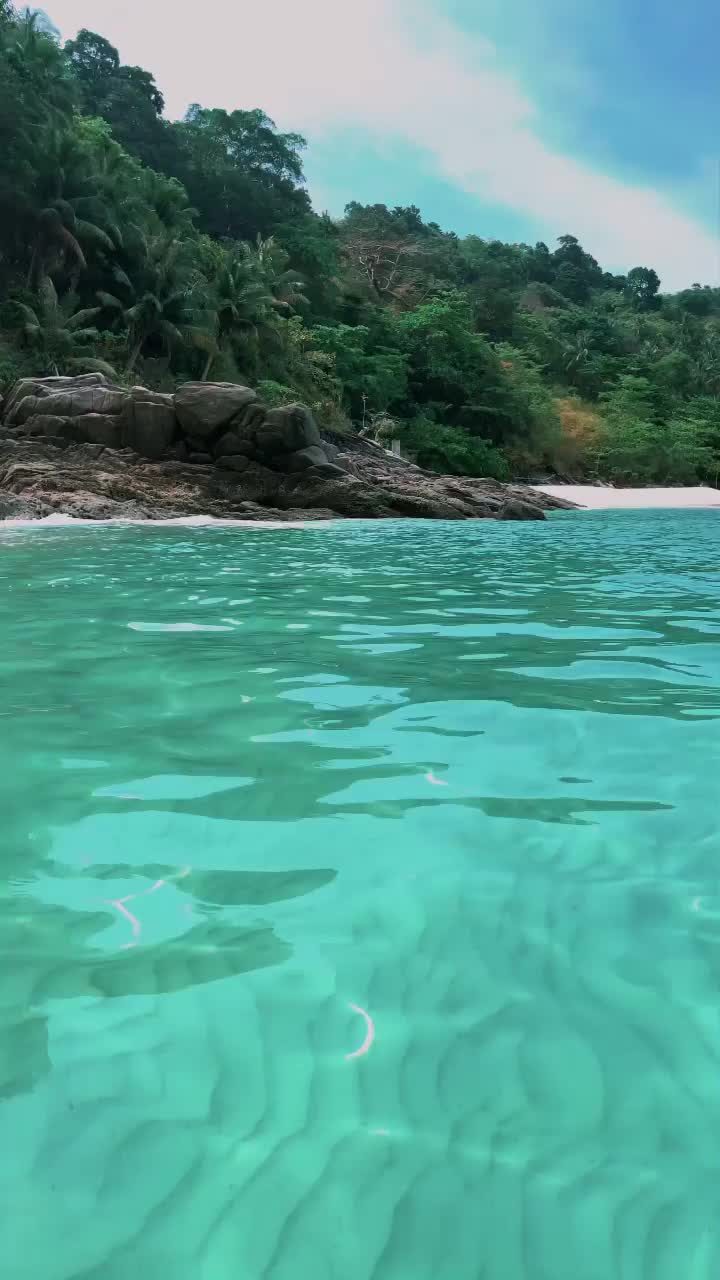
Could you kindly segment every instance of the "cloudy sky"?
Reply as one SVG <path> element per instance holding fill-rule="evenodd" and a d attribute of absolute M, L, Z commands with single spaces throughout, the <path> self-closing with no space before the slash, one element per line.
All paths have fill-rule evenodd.
<path fill-rule="evenodd" d="M 424 216 L 460 233 L 532 241 L 574 233 L 605 267 L 622 271 L 639 264 L 655 266 L 667 289 L 720 281 L 720 153 L 718 147 L 717 0 L 542 0 L 223 0 L 182 5 L 179 0 L 46 0 L 43 6 L 66 38 L 85 25 L 115 43 L 124 61 L 151 69 L 166 98 L 169 115 L 181 116 L 190 102 L 228 108 L 261 106 L 282 128 L 302 131 L 310 142 L 304 167 L 315 206 L 338 216 L 348 200 L 420 205 Z"/>

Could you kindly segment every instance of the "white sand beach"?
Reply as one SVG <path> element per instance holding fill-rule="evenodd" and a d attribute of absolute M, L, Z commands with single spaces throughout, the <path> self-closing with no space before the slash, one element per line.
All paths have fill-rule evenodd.
<path fill-rule="evenodd" d="M 695 508 L 720 507 L 720 491 L 706 486 L 679 488 L 616 488 L 587 485 L 538 485 L 538 489 L 549 495 L 566 499 L 589 509 Z"/>

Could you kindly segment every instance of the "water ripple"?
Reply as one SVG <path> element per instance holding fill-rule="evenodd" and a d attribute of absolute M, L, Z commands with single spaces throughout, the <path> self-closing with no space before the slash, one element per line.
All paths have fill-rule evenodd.
<path fill-rule="evenodd" d="M 720 1115 L 720 922 L 716 780 L 720 772 L 720 579 L 717 574 L 717 512 L 562 514 L 541 525 L 346 522 L 327 528 L 65 526 L 2 531 L 3 823 L 0 937 L 6 972 L 0 996 L 3 1258 L 11 1280 L 127 1280 L 163 1272 L 177 1280 L 296 1280 L 300 1276 L 374 1280 L 714 1280 L 720 1271 L 716 1136 Z"/>

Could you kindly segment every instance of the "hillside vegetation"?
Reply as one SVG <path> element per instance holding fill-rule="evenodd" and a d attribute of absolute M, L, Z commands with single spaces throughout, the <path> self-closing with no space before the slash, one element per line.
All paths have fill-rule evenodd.
<path fill-rule="evenodd" d="M 423 220 L 419 209 L 350 203 L 339 222 L 313 211 L 302 177 L 303 137 L 279 131 L 260 109 L 220 110 L 193 105 L 181 123 L 165 120 L 163 96 L 148 70 L 122 65 L 117 52 L 102 36 L 84 30 L 64 47 L 35 20 L 0 2 L 0 391 L 21 375 L 98 369 L 163 390 L 190 378 L 249 382 L 274 405 L 304 399 L 326 426 L 401 440 L 423 466 L 442 471 L 502 478 L 554 471 L 569 478 L 605 478 L 621 483 L 716 483 L 720 464 L 720 290 L 696 285 L 674 296 L 662 296 L 654 269 L 637 265 L 624 276 L 606 273 L 570 233 L 552 247 L 457 236 Z"/>

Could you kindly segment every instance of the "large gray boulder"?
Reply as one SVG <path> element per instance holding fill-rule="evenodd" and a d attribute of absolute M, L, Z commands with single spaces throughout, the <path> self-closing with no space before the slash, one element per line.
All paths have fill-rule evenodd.
<path fill-rule="evenodd" d="M 131 398 L 145 402 L 150 402 L 167 406 L 173 407 L 174 396 L 172 393 L 168 393 L 152 390 L 140 385 L 133 385 L 128 392 Z"/>
<path fill-rule="evenodd" d="M 224 433 L 216 443 L 213 451 L 215 459 L 220 459 L 226 456 L 237 455 L 243 451 L 243 441 L 238 434 L 233 431 L 229 431 Z M 248 457 L 251 451 L 252 450 L 248 450 Z"/>
<path fill-rule="evenodd" d="M 251 465 L 250 460 L 246 455 L 240 454 L 227 455 L 227 454 L 216 459 L 216 466 L 223 469 L 240 473 L 246 471 Z"/>
<path fill-rule="evenodd" d="M 75 376 L 55 376 L 44 378 L 29 377 L 19 380 L 12 388 L 3 406 L 4 418 L 11 426 L 11 415 L 16 406 L 27 397 L 43 398 L 59 392 L 87 387 L 106 387 L 111 385 L 107 377 L 99 372 Z"/>
<path fill-rule="evenodd" d="M 276 471 L 302 471 L 316 465 L 328 464 L 327 455 L 321 446 L 319 432 L 311 411 L 303 405 L 293 405 L 271 410 L 259 402 L 252 402 L 242 408 L 234 417 L 227 430 L 223 432 L 215 442 L 213 451 L 217 466 L 222 466 L 224 457 L 244 456 Z"/>
<path fill-rule="evenodd" d="M 310 409 L 303 404 L 292 404 L 283 407 L 270 410 L 266 413 L 264 423 L 258 430 L 258 435 L 267 456 L 292 453 L 314 446 L 319 447 L 322 443 L 317 425 Z"/>
<path fill-rule="evenodd" d="M 502 520 L 521 521 L 539 521 L 545 519 L 544 512 L 532 503 L 512 497 L 501 506 L 498 518 Z"/>
<path fill-rule="evenodd" d="M 7 425 L 21 425 L 29 418 L 37 414 L 51 414 L 64 417 L 77 417 L 92 413 L 107 415 L 120 414 L 127 399 L 127 393 L 118 388 L 90 385 L 25 395 L 21 398 L 16 398 L 5 418 Z"/>
<path fill-rule="evenodd" d="M 69 431 L 72 438 L 114 449 L 120 448 L 124 444 L 122 423 L 120 417 L 99 413 L 88 413 L 79 418 L 71 418 L 59 432 L 67 438 Z"/>
<path fill-rule="evenodd" d="M 326 466 L 330 464 L 325 449 L 317 445 L 311 445 L 283 456 L 275 461 L 280 465 L 281 469 L 290 472 L 301 472 L 315 466 Z"/>
<path fill-rule="evenodd" d="M 212 436 L 219 430 L 229 424 L 240 410 L 257 399 L 256 393 L 249 388 L 229 383 L 188 382 L 179 387 L 174 396 L 174 405 L 178 423 L 185 433 L 201 439 Z"/>
<path fill-rule="evenodd" d="M 147 390 L 141 387 L 132 387 L 123 411 L 124 440 L 135 452 L 150 459 L 160 459 L 171 446 L 176 433 L 177 424 L 172 395 Z"/>
<path fill-rule="evenodd" d="M 42 436 L 77 443 L 85 442 L 115 449 L 129 446 L 136 453 L 153 460 L 163 457 L 174 442 L 177 427 L 172 396 L 135 386 L 129 390 L 113 385 L 101 374 L 89 374 L 73 378 L 22 379 L 13 389 L 9 398 L 6 424 L 22 435 Z"/>
<path fill-rule="evenodd" d="M 243 408 L 233 419 L 229 430 L 222 435 L 215 445 L 215 457 L 243 454 L 258 462 L 280 472 L 291 468 L 300 470 L 317 463 L 326 462 L 327 458 L 321 446 L 321 438 L 311 411 L 305 405 L 295 404 L 270 410 L 256 402 Z M 316 451 L 307 457 L 299 456 L 308 450 Z M 291 462 L 297 455 L 297 462 Z"/>
<path fill-rule="evenodd" d="M 40 519 L 52 513 L 52 506 L 38 499 L 19 497 L 11 493 L 0 492 L 0 520 L 15 519 L 33 520 Z"/>
<path fill-rule="evenodd" d="M 35 414 L 28 418 L 23 425 L 23 434 L 29 436 L 59 436 L 68 419 L 56 415 L 44 414 Z"/>
<path fill-rule="evenodd" d="M 260 401 L 256 400 L 246 404 L 235 414 L 230 425 L 232 430 L 248 437 L 262 426 L 268 413 L 268 406 Z"/>

